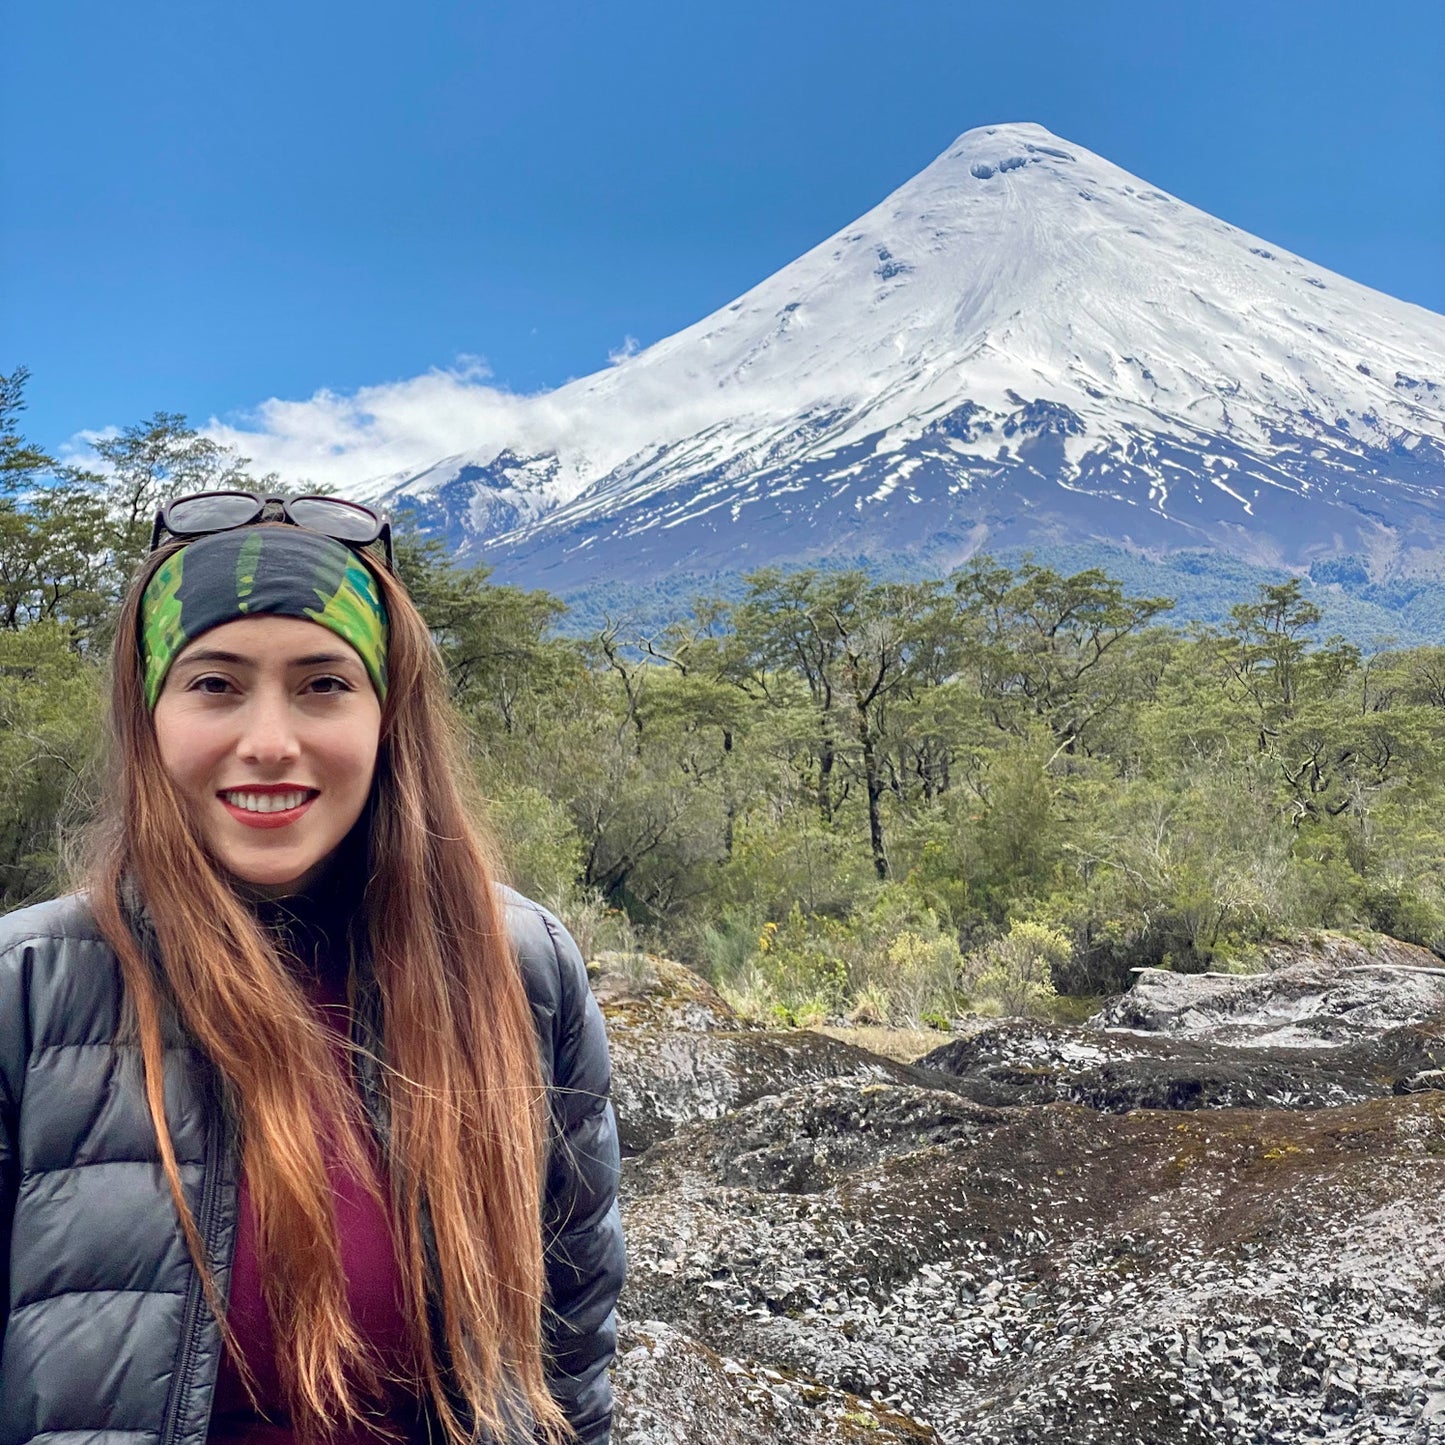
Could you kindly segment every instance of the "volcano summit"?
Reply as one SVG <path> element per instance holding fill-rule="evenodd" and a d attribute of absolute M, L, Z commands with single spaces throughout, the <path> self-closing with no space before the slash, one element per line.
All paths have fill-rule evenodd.
<path fill-rule="evenodd" d="M 940 572 L 978 552 L 1094 542 L 1156 559 L 1183 549 L 1300 571 L 1340 558 L 1368 579 L 1445 576 L 1445 317 L 1365 288 L 1216 219 L 1034 124 L 976 128 L 874 209 L 717 313 L 602 372 L 527 400 L 517 430 L 413 474 L 375 480 L 367 491 L 392 507 L 414 506 L 424 527 L 506 579 L 566 593 L 585 586 L 834 558 L 906 559 Z"/>

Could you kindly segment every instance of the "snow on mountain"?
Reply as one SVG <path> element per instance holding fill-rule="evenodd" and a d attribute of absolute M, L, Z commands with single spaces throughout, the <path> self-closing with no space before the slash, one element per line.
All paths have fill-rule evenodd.
<path fill-rule="evenodd" d="M 510 578 L 563 591 L 585 582 L 746 568 L 772 561 L 910 554 L 947 567 L 986 547 L 1095 540 L 1155 554 L 1181 548 L 1219 549 L 1254 562 L 1301 567 L 1322 558 L 1354 554 L 1375 574 L 1445 572 L 1445 318 L 1361 286 L 1207 215 L 1035 124 L 973 129 L 875 209 L 715 314 L 602 372 L 526 401 L 514 434 L 371 489 L 390 506 L 415 505 L 424 525 Z"/>

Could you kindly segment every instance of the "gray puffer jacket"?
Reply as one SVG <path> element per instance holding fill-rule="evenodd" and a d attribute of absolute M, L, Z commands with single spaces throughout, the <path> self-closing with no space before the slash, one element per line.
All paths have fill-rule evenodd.
<path fill-rule="evenodd" d="M 119 968 L 81 896 L 69 896 L 0 918 L 0 1307 L 0 1445 L 46 1439 L 46 1445 L 204 1444 L 222 1346 L 175 1217 L 142 1090 L 137 1049 L 115 1043 L 122 1012 Z M 615 1347 L 615 1305 L 625 1261 L 616 1205 L 618 1144 L 609 1097 L 610 1070 L 603 1026 L 576 946 L 553 917 L 518 895 L 508 894 L 508 926 L 523 965 L 558 1137 L 547 1179 L 544 1232 L 548 1245 L 550 1387 L 585 1445 L 607 1445 L 612 1396 L 607 1372 Z M 212 1072 L 205 1060 L 176 1037 L 168 1052 L 167 1112 L 184 1187 L 220 1289 L 227 1285 L 236 1231 L 236 1155 Z M 362 1000 L 355 1027 L 358 1043 L 370 1043 L 376 1013 Z M 382 1128 L 374 1079 L 358 1081 L 373 1119 Z"/>

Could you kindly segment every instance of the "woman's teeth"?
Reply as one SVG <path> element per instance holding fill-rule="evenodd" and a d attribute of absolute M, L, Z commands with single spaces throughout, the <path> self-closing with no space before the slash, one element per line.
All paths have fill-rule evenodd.
<path fill-rule="evenodd" d="M 309 795 L 304 789 L 291 792 L 263 794 L 239 791 L 224 791 L 221 795 L 226 802 L 245 811 L 267 813 L 283 811 L 301 806 Z"/>

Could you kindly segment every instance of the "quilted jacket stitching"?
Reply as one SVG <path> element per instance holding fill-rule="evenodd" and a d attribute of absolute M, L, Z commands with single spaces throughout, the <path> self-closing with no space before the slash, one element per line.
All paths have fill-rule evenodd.
<path fill-rule="evenodd" d="M 186 1291 L 167 1289 L 157 1286 L 144 1288 L 78 1288 L 53 1291 L 26 1301 L 13 1307 L 9 1313 L 12 1320 L 18 1315 L 40 1304 L 59 1299 L 77 1296 L 96 1296 L 105 1297 L 127 1295 L 183 1297 Z"/>

